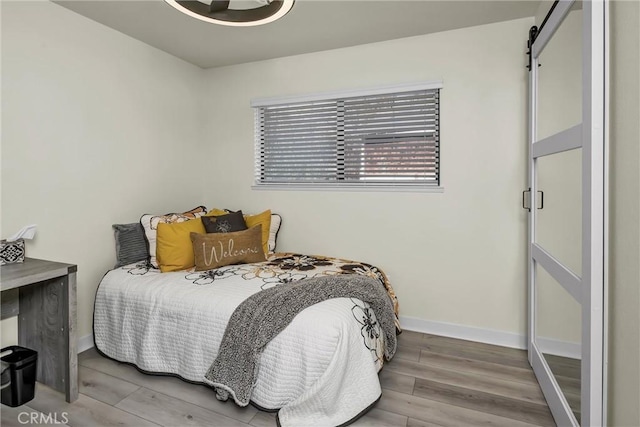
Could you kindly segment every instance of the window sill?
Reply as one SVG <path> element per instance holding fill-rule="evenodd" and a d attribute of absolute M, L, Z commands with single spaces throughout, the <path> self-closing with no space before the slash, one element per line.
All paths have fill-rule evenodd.
<path fill-rule="evenodd" d="M 391 184 L 367 184 L 363 185 L 335 184 L 306 184 L 255 184 L 251 186 L 251 190 L 270 191 L 322 191 L 345 192 L 397 192 L 420 193 L 444 193 L 444 187 L 438 186 L 399 185 Z"/>

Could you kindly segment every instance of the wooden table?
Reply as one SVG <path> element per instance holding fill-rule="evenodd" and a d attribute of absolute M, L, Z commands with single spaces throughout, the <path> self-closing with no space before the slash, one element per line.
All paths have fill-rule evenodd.
<path fill-rule="evenodd" d="M 76 298 L 76 265 L 55 262 L 37 259 L 26 258 L 23 263 L 8 264 L 0 267 L 0 287 L 2 294 L 1 319 L 18 315 L 18 345 L 38 351 L 37 381 L 65 393 L 67 402 L 72 402 L 78 398 L 76 319 L 77 315 Z"/>

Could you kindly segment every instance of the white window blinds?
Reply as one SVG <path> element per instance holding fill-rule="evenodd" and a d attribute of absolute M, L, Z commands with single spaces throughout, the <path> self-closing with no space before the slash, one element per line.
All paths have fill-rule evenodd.
<path fill-rule="evenodd" d="M 353 96 L 335 96 L 330 99 L 317 99 L 276 102 L 255 106 L 255 130 L 256 146 L 255 179 L 257 185 L 281 184 L 340 185 L 411 185 L 436 187 L 440 185 L 439 166 L 439 88 L 432 88 Z"/>

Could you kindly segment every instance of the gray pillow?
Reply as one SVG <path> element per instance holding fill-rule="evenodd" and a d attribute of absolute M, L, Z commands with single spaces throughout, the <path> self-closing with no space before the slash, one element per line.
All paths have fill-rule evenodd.
<path fill-rule="evenodd" d="M 117 262 L 114 268 L 120 267 L 137 262 L 149 259 L 149 254 L 143 226 L 139 222 L 128 224 L 116 224 L 112 225 L 114 232 L 116 247 L 116 256 Z"/>

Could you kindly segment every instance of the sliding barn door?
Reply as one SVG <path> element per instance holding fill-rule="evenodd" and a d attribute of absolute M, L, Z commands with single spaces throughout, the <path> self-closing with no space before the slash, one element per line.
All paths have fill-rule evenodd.
<path fill-rule="evenodd" d="M 604 261 L 605 225 L 605 36 L 606 0 L 581 1 L 558 0 L 539 29 L 533 27 L 530 33 L 530 69 L 529 190 L 524 193 L 523 202 L 529 213 L 529 359 L 557 423 L 563 426 L 604 426 L 604 338 L 605 266 Z"/>

